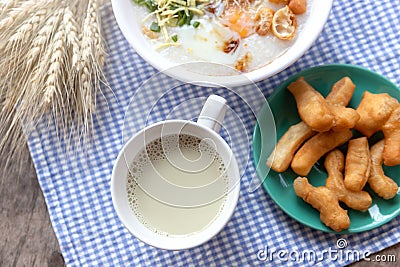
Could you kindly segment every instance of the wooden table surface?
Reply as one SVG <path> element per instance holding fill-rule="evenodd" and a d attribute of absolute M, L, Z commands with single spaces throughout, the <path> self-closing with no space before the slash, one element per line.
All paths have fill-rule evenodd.
<path fill-rule="evenodd" d="M 22 168 L 20 171 L 17 163 L 1 178 L 0 191 L 0 210 L 1 214 L 0 221 L 0 266 L 8 267 L 9 266 L 64 266 L 64 262 L 60 250 L 58 242 L 53 231 L 42 192 L 38 183 L 35 170 L 29 157 L 22 162 Z M 370 257 L 370 262 L 361 261 L 350 265 L 355 267 L 372 266 L 396 266 L 396 262 L 377 262 L 378 257 L 382 258 L 393 254 L 397 262 L 397 267 L 400 260 L 400 244 L 393 246 L 375 254 Z M 0 155 L 0 165 L 6 161 L 8 155 Z M 28 156 L 28 149 L 25 150 Z"/>

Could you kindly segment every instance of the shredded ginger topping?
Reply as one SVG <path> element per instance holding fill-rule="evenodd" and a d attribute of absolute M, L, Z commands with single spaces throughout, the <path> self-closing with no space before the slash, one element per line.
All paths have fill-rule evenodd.
<path fill-rule="evenodd" d="M 213 0 L 132 0 L 135 2 L 146 7 L 151 12 L 143 19 L 142 23 L 146 23 L 149 19 L 153 19 L 150 26 L 150 30 L 154 32 L 160 32 L 162 35 L 165 43 L 160 46 L 163 47 L 173 45 L 177 45 L 177 39 L 176 35 L 170 36 L 168 31 L 168 27 L 180 27 L 184 25 L 192 25 L 196 28 L 199 24 L 195 22 L 192 24 L 192 20 L 195 15 L 200 16 L 205 14 L 203 10 L 206 5 L 210 4 Z"/>

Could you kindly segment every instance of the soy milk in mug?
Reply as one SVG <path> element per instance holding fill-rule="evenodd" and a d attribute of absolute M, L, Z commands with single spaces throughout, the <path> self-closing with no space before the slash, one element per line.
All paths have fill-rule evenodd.
<path fill-rule="evenodd" d="M 178 134 L 159 138 L 149 143 L 136 157 L 131 165 L 128 175 L 127 184 L 128 197 L 130 206 L 141 223 L 156 233 L 163 235 L 187 235 L 202 231 L 218 216 L 225 202 L 228 189 L 228 181 L 225 167 L 221 158 L 212 145 L 193 136 L 185 134 Z"/>

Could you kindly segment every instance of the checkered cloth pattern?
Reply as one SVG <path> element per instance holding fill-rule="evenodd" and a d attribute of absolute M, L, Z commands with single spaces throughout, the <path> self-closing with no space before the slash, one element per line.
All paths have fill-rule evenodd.
<path fill-rule="evenodd" d="M 261 186 L 252 193 L 247 190 L 250 182 L 255 176 L 255 169 L 252 162 L 250 141 L 255 122 L 254 112 L 260 108 L 264 100 L 255 92 L 244 87 L 240 95 L 226 89 L 208 88 L 201 90 L 189 85 L 170 86 L 171 79 L 160 74 L 143 60 L 129 45 L 119 30 L 110 5 L 105 5 L 102 12 L 102 25 L 108 50 L 105 74 L 111 88 L 102 86 L 98 96 L 97 111 L 93 124 L 94 130 L 89 143 L 72 152 L 65 149 L 67 141 L 59 138 L 55 127 L 42 124 L 28 139 L 29 147 L 36 169 L 39 182 L 44 194 L 51 220 L 67 266 L 262 266 L 269 265 L 310 266 L 317 262 L 322 266 L 347 265 L 358 257 L 340 255 L 345 244 L 347 250 L 358 251 L 362 255 L 379 251 L 400 241 L 400 216 L 380 227 L 360 234 L 342 235 L 325 233 L 308 228 L 288 216 L 277 207 Z M 227 115 L 222 133 L 232 147 L 236 148 L 243 173 L 241 194 L 235 214 L 222 232 L 205 244 L 189 250 L 172 252 L 154 248 L 143 243 L 130 234 L 120 222 L 113 207 L 110 190 L 110 179 L 113 165 L 120 149 L 127 138 L 148 124 L 171 117 L 194 119 L 205 99 L 211 92 L 227 97 L 231 110 Z M 360 65 L 383 75 L 400 86 L 400 6 L 397 1 L 390 0 L 374 1 L 370 0 L 358 1 L 336 0 L 325 28 L 310 50 L 299 60 L 283 72 L 257 84 L 264 96 L 268 96 L 280 83 L 297 72 L 316 65 L 332 63 L 344 63 Z M 312 251 L 316 252 L 315 257 L 306 256 Z M 333 251 L 330 256 L 322 251 Z M 143 82 L 152 80 L 152 86 Z"/>

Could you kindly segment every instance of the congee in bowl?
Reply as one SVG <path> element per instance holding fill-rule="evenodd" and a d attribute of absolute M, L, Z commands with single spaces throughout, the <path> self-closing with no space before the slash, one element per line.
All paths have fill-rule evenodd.
<path fill-rule="evenodd" d="M 257 81 L 270 76 L 284 69 L 300 57 L 312 44 L 322 29 L 326 21 L 332 4 L 332 0 L 321 1 L 311 0 L 113 0 L 113 9 L 119 25 L 126 38 L 141 56 L 159 70 L 165 70 L 183 63 L 198 62 L 206 62 L 220 64 L 230 67 L 233 71 L 213 71 L 204 75 L 221 77 L 226 76 L 244 75 L 249 81 Z M 175 72 L 170 74 L 175 77 L 185 79 Z M 230 84 L 235 80 L 228 79 Z M 222 84 L 227 84 L 221 79 Z"/>

